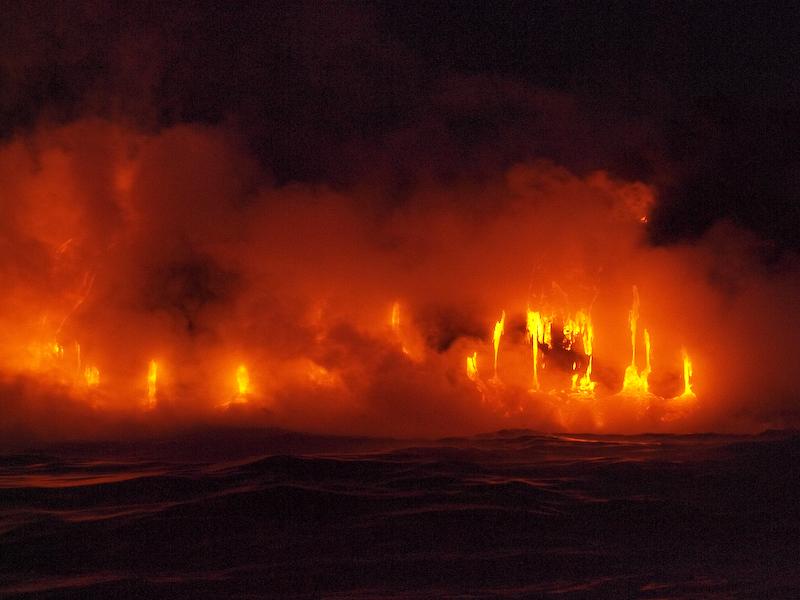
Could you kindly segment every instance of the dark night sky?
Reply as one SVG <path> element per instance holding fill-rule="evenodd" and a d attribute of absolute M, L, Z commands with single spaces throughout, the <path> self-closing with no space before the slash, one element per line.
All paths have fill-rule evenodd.
<path fill-rule="evenodd" d="M 658 185 L 661 200 L 650 227 L 653 241 L 664 243 L 700 234 L 716 219 L 729 218 L 789 248 L 798 247 L 800 165 L 797 149 L 800 118 L 800 8 L 715 3 L 435 2 L 345 3 L 259 2 L 149 2 L 122 9 L 105 2 L 3 2 L 0 24 L 0 134 L 6 138 L 39 123 L 69 121 L 89 114 L 124 120 L 150 130 L 180 122 L 222 123 L 243 137 L 277 181 L 325 181 L 337 186 L 366 181 L 386 186 L 395 200 L 417 178 L 482 177 L 523 159 L 548 158 L 579 172 L 600 168 Z"/>

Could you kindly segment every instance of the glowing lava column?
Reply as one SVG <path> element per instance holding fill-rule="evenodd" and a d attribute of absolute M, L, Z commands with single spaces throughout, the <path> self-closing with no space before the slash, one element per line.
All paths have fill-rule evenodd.
<path fill-rule="evenodd" d="M 238 390 L 238 397 L 241 401 L 245 401 L 246 395 L 249 393 L 250 381 L 248 370 L 246 366 L 242 364 L 237 369 L 236 374 L 236 378 Z"/>
<path fill-rule="evenodd" d="M 500 320 L 495 323 L 493 334 L 494 360 L 494 374 L 493 381 L 499 381 L 498 374 L 498 355 L 500 340 L 504 332 L 504 325 L 506 314 L 503 309 Z"/>
<path fill-rule="evenodd" d="M 533 390 L 538 391 L 540 388 L 540 383 L 538 377 L 538 365 L 539 343 L 543 341 L 544 333 L 544 323 L 540 312 L 528 309 L 526 323 L 527 334 L 532 346 L 533 372 Z"/>
<path fill-rule="evenodd" d="M 157 388 L 158 366 L 157 362 L 155 360 L 151 360 L 149 364 L 147 379 L 147 401 L 146 408 L 151 409 L 156 406 L 157 398 Z"/>
<path fill-rule="evenodd" d="M 644 370 L 640 374 L 637 370 L 636 363 L 636 339 L 640 301 L 637 287 L 633 285 L 633 304 L 629 314 L 629 318 L 631 333 L 632 356 L 631 363 L 625 370 L 623 385 L 623 392 L 633 394 L 647 394 L 649 388 L 648 381 L 648 377 L 651 369 L 650 360 L 650 349 L 651 349 L 649 333 L 645 328 L 643 338 L 644 336 L 646 355 L 646 365 Z"/>
<path fill-rule="evenodd" d="M 695 394 L 693 391 L 691 381 L 693 374 L 692 363 L 685 348 L 682 348 L 683 369 L 684 389 L 683 393 L 681 394 L 681 398 L 694 398 Z"/>

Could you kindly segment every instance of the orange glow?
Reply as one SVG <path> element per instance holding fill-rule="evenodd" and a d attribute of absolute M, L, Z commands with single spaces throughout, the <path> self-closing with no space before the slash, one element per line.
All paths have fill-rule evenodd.
<path fill-rule="evenodd" d="M 154 408 L 157 401 L 157 389 L 158 365 L 155 360 L 151 360 L 149 364 L 147 378 L 147 401 L 146 408 Z"/>
<path fill-rule="evenodd" d="M 400 307 L 399 302 L 395 301 L 392 306 L 391 315 L 390 321 L 392 330 L 395 334 L 395 335 L 399 335 L 400 327 Z"/>
<path fill-rule="evenodd" d="M 637 286 L 633 285 L 633 303 L 629 313 L 629 322 L 631 333 L 631 346 L 632 350 L 631 365 L 635 367 L 636 359 L 636 339 L 637 327 L 639 316 L 640 301 Z"/>
<path fill-rule="evenodd" d="M 473 352 L 472 356 L 467 356 L 466 361 L 466 372 L 469 379 L 473 381 L 477 381 L 478 376 L 477 361 L 477 352 Z"/>
<path fill-rule="evenodd" d="M 537 311 L 533 311 L 528 308 L 526 312 L 526 330 L 528 339 L 531 344 L 533 365 L 533 390 L 538 391 L 540 388 L 538 369 L 539 344 L 544 342 L 544 322 L 541 313 Z"/>
<path fill-rule="evenodd" d="M 250 415 L 269 426 L 365 433 L 419 434 L 434 420 L 441 431 L 502 428 L 644 430 L 664 412 L 660 402 L 700 394 L 704 408 L 718 408 L 717 388 L 731 385 L 710 358 L 729 359 L 736 346 L 709 308 L 724 307 L 705 295 L 706 272 L 682 280 L 683 258 L 662 275 L 657 266 L 672 250 L 648 248 L 639 219 L 648 212 L 654 193 L 645 185 L 576 176 L 557 166 L 523 165 L 492 179 L 490 187 L 412 189 L 410 201 L 365 220 L 365 199 L 350 190 L 265 183 L 241 199 L 225 171 L 240 172 L 241 156 L 220 152 L 219 142 L 191 129 L 128 140 L 102 165 L 92 166 L 98 151 L 72 157 L 66 148 L 80 147 L 80 135 L 38 144 L 47 150 L 33 162 L 24 143 L 11 155 L 0 144 L 0 165 L 10 180 L 18 163 L 25 176 L 0 191 L 17 201 L 1 208 L 0 237 L 5 240 L 0 265 L 7 292 L 0 300 L 0 382 L 18 395 L 6 410 L 24 410 L 29 398 L 66 398 L 65 406 L 93 407 L 121 420 L 158 407 L 135 419 L 187 421 Z M 496 202 L 497 212 L 475 212 L 458 197 L 461 192 Z M 682 343 L 690 343 L 693 362 L 678 353 Z M 675 424 L 689 428 L 704 409 Z M 554 236 L 565 223 L 576 235 Z M 220 405 L 235 408 L 226 416 L 215 411 Z M 166 162 L 179 153 L 175 174 Z M 644 403 L 653 408 L 647 416 L 637 409 Z M 198 198 L 187 212 L 185 198 Z"/>
<path fill-rule="evenodd" d="M 250 379 L 247 367 L 242 364 L 238 366 L 236 373 L 236 379 L 238 390 L 239 396 L 243 397 L 247 395 L 249 391 L 250 385 Z"/>
<path fill-rule="evenodd" d="M 682 398 L 696 398 L 695 394 L 692 388 L 692 379 L 693 373 L 691 360 L 685 348 L 682 348 L 683 372 L 683 379 L 684 389 L 681 395 Z"/>
<path fill-rule="evenodd" d="M 86 383 L 87 387 L 98 387 L 100 380 L 100 372 L 98 368 L 93 366 L 87 366 L 84 371 L 84 376 Z"/>
<path fill-rule="evenodd" d="M 493 360 L 493 378 L 488 382 L 481 381 L 477 364 L 478 350 L 466 356 L 466 378 L 475 385 L 481 395 L 483 407 L 507 418 L 522 414 L 538 405 L 551 407 L 560 427 L 570 427 L 578 408 L 567 399 L 595 399 L 599 383 L 593 379 L 596 353 L 595 326 L 590 310 L 582 309 L 570 314 L 533 310 L 529 305 L 524 312 L 527 361 L 527 389 L 535 398 L 529 408 L 524 405 L 508 405 L 503 395 L 513 392 L 520 381 L 518 372 L 520 345 L 515 337 L 503 339 L 510 314 L 503 310 L 492 328 L 491 349 Z M 638 290 L 634 285 L 632 306 L 628 312 L 630 359 L 621 382 L 622 395 L 646 400 L 646 406 L 659 401 L 665 401 L 664 423 L 673 423 L 689 414 L 687 405 L 675 405 L 673 401 L 694 397 L 692 363 L 684 350 L 682 357 L 683 393 L 669 401 L 651 393 L 648 377 L 652 372 L 650 331 L 641 328 L 640 301 Z M 33 343 L 30 348 L 37 348 L 39 358 L 32 368 L 69 385 L 82 384 L 83 389 L 97 388 L 100 383 L 100 370 L 94 365 L 81 365 L 81 346 L 74 340 L 65 345 L 56 340 L 37 345 Z M 303 379 L 316 389 L 347 393 L 349 381 L 308 358 L 299 358 L 279 366 L 276 362 L 276 372 L 295 373 L 288 379 L 300 386 Z M 239 363 L 234 372 L 236 394 L 216 406 L 223 408 L 251 401 L 253 392 L 249 368 Z M 158 404 L 160 364 L 152 359 L 148 365 L 145 409 L 153 409 Z M 392 302 L 389 323 L 392 331 L 399 339 L 402 334 L 400 302 Z M 499 375 L 499 353 L 501 342 L 508 357 L 501 386 Z M 614 397 L 613 383 L 606 380 L 598 398 Z M 594 412 L 591 419 L 595 427 L 602 428 L 605 422 L 603 412 Z M 318 343 L 324 343 L 324 319 L 314 322 L 323 332 L 314 336 Z M 602 405 L 583 403 L 584 410 L 599 411 Z M 96 401 L 87 398 L 87 403 L 97 406 Z M 571 357 L 565 365 L 564 357 Z"/>
<path fill-rule="evenodd" d="M 392 305 L 390 321 L 392 332 L 399 343 L 402 351 L 405 355 L 411 355 L 403 339 L 403 333 L 401 329 L 400 312 L 400 305 L 398 301 L 395 301 Z"/>
<path fill-rule="evenodd" d="M 577 386 L 579 391 L 586 393 L 589 393 L 593 392 L 596 385 L 596 383 L 592 381 L 591 377 L 592 371 L 592 365 L 593 357 L 589 356 L 587 365 L 585 373 L 581 376 Z"/>
<path fill-rule="evenodd" d="M 496 322 L 493 332 L 494 363 L 494 380 L 498 381 L 498 355 L 501 338 L 504 332 L 504 328 L 506 315 L 505 310 L 503 310 L 500 320 Z"/>
<path fill-rule="evenodd" d="M 647 395 L 649 391 L 649 387 L 648 378 L 651 371 L 650 358 L 651 349 L 650 336 L 648 330 L 643 330 L 643 335 L 646 353 L 646 360 L 644 369 L 639 372 L 636 362 L 637 327 L 639 318 L 640 300 L 637 286 L 633 286 L 633 302 L 632 307 L 629 312 L 629 322 L 631 334 L 631 362 L 626 368 L 623 381 L 622 393 L 628 395 Z"/>
<path fill-rule="evenodd" d="M 324 367 L 312 361 L 308 361 L 307 368 L 307 373 L 308 379 L 313 385 L 323 387 L 336 387 L 341 385 L 341 382 L 337 374 L 332 372 Z"/>
<path fill-rule="evenodd" d="M 594 335 L 594 329 L 589 312 L 578 311 L 574 317 L 566 319 L 563 331 L 568 350 L 579 349 L 586 358 L 586 365 L 582 373 L 573 373 L 571 390 L 585 394 L 590 394 L 594 391 L 596 383 L 591 380 L 592 370 Z M 578 370 L 577 364 L 573 362 L 573 371 Z"/>

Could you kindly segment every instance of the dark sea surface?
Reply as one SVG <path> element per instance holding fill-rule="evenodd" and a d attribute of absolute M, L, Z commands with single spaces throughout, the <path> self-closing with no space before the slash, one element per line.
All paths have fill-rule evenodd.
<path fill-rule="evenodd" d="M 537 598 L 664 598 L 800 598 L 800 436 L 791 432 L 770 432 L 757 436 L 632 436 L 548 435 L 525 431 L 505 431 L 472 437 L 417 441 L 325 437 L 275 431 L 217 430 L 189 433 L 149 442 L 67 444 L 0 455 L 0 596 L 55 598 Z"/>

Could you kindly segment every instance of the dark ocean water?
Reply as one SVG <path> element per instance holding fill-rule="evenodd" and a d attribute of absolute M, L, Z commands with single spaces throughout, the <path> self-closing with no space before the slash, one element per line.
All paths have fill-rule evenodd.
<path fill-rule="evenodd" d="M 249 430 L 197 432 L 151 442 L 62 445 L 35 451 L 0 454 L 0 596 L 58 598 L 511 598 L 548 597 L 659 598 L 800 597 L 800 437 L 787 431 L 752 436 L 551 436 L 521 430 L 427 442 L 324 437 Z"/>

